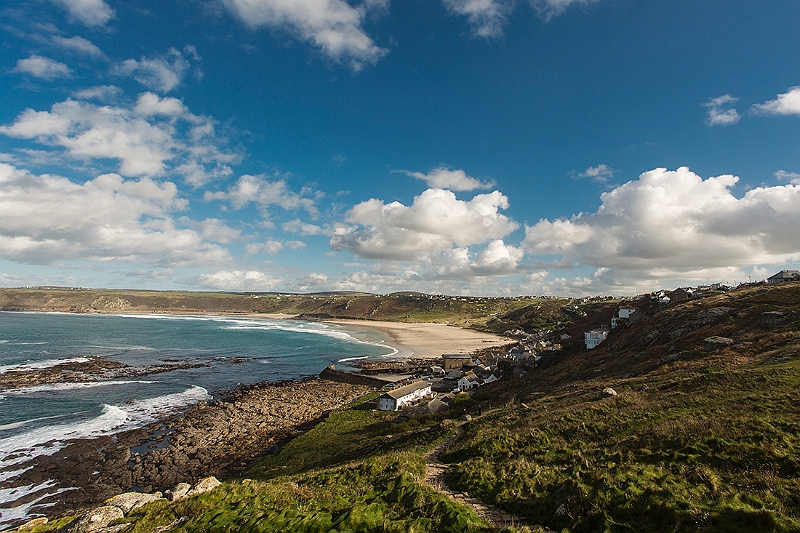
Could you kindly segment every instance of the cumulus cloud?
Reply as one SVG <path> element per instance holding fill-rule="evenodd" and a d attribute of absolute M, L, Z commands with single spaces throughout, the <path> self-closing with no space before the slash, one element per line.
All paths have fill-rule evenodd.
<path fill-rule="evenodd" d="M 32 75 L 37 78 L 45 80 L 50 80 L 60 78 L 71 77 L 72 73 L 71 69 L 65 64 L 49 58 L 36 55 L 33 55 L 28 58 L 18 60 L 12 72 Z"/>
<path fill-rule="evenodd" d="M 490 38 L 502 37 L 504 28 L 508 20 L 508 16 L 514 8 L 513 2 L 505 0 L 443 0 L 444 5 L 452 14 L 466 17 L 472 33 L 475 37 Z"/>
<path fill-rule="evenodd" d="M 554 17 L 563 14 L 571 5 L 586 5 L 594 3 L 600 0 L 531 0 L 531 4 L 537 12 L 545 21 L 549 21 Z"/>
<path fill-rule="evenodd" d="M 77 36 L 67 38 L 60 36 L 53 36 L 52 41 L 55 45 L 62 49 L 96 58 L 104 58 L 105 54 L 95 45 L 90 41 L 84 38 Z"/>
<path fill-rule="evenodd" d="M 776 99 L 760 104 L 755 104 L 752 109 L 756 113 L 770 115 L 800 115 L 800 86 L 791 87 L 787 93 L 779 94 Z"/>
<path fill-rule="evenodd" d="M 369 13 L 384 11 L 388 2 L 384 0 L 370 0 L 354 6 L 343 0 L 223 0 L 224 6 L 252 29 L 264 26 L 285 31 L 300 40 L 310 43 L 328 57 L 336 62 L 347 61 L 354 70 L 359 70 L 366 64 L 373 64 L 386 54 L 387 50 L 376 45 L 373 40 L 363 29 L 363 25 Z"/>
<path fill-rule="evenodd" d="M 228 244 L 242 237 L 239 230 L 229 227 L 224 221 L 214 218 L 208 218 L 201 221 L 196 221 L 192 220 L 187 217 L 182 217 L 177 221 L 182 225 L 184 225 L 199 233 L 206 240 L 219 243 Z"/>
<path fill-rule="evenodd" d="M 597 166 L 588 168 L 584 171 L 578 174 L 578 177 L 583 178 L 588 178 L 595 182 L 606 183 L 614 176 L 614 171 L 604 163 Z"/>
<path fill-rule="evenodd" d="M 245 251 L 247 255 L 251 255 L 261 253 L 272 255 L 277 254 L 285 248 L 295 250 L 303 248 L 306 246 L 305 242 L 292 240 L 293 241 L 283 241 L 279 240 L 269 239 L 262 243 L 251 243 L 246 246 Z"/>
<path fill-rule="evenodd" d="M 110 85 L 103 85 L 99 86 L 96 86 L 80 90 L 73 93 L 74 98 L 82 100 L 112 101 L 119 97 L 122 93 L 122 89 L 116 86 Z"/>
<path fill-rule="evenodd" d="M 800 226 L 800 186 L 792 185 L 751 189 L 740 199 L 730 191 L 738 181 L 737 177 L 726 175 L 704 179 L 683 167 L 675 171 L 656 169 L 642 174 L 640 178 L 601 195 L 602 204 L 596 212 L 579 214 L 570 219 L 542 220 L 527 229 L 522 246 L 528 253 L 539 255 L 555 254 L 575 260 L 579 264 L 625 272 L 641 271 L 648 279 L 679 278 L 681 274 L 753 264 L 778 263 L 800 258 L 800 234 L 786 229 Z"/>
<path fill-rule="evenodd" d="M 499 239 L 494 239 L 482 250 L 471 256 L 468 248 L 453 248 L 435 255 L 431 254 L 421 258 L 421 269 L 423 278 L 429 280 L 455 279 L 462 280 L 470 280 L 480 277 L 512 275 L 526 271 L 527 267 L 520 265 L 525 252 L 520 248 L 508 245 Z"/>
<path fill-rule="evenodd" d="M 0 133 L 16 138 L 33 139 L 44 145 L 62 148 L 70 158 L 99 163 L 108 159 L 120 161 L 116 171 L 125 176 L 159 176 L 172 172 L 184 176 L 189 183 L 198 186 L 216 177 L 230 175 L 230 164 L 238 161 L 238 156 L 221 148 L 222 143 L 215 135 L 215 124 L 211 119 L 192 114 L 179 99 L 162 98 L 152 93 L 142 93 L 133 107 L 113 106 L 100 106 L 83 101 L 70 99 L 53 105 L 49 111 L 37 111 L 28 109 L 19 115 L 11 125 L 0 127 Z"/>
<path fill-rule="evenodd" d="M 729 94 L 726 94 L 712 99 L 702 105 L 709 108 L 706 124 L 710 126 L 723 125 L 731 125 L 737 123 L 741 118 L 736 109 L 728 106 L 738 101 L 738 98 L 734 97 Z"/>
<path fill-rule="evenodd" d="M 783 170 L 779 170 L 774 173 L 774 176 L 778 179 L 784 181 L 788 181 L 795 185 L 800 185 L 800 173 L 790 172 Z"/>
<path fill-rule="evenodd" d="M 55 4 L 59 5 L 66 10 L 71 19 L 80 22 L 89 27 L 104 26 L 110 19 L 114 17 L 115 13 L 104 0 L 52 0 Z"/>
<path fill-rule="evenodd" d="M 114 72 L 119 75 L 132 77 L 147 88 L 164 93 L 171 91 L 183 81 L 191 68 L 190 59 L 195 60 L 199 59 L 194 47 L 188 46 L 182 52 L 172 47 L 165 56 L 154 58 L 143 57 L 139 60 L 129 59 L 116 66 Z"/>
<path fill-rule="evenodd" d="M 489 189 L 495 185 L 495 181 L 482 182 L 475 178 L 469 176 L 462 170 L 451 170 L 443 166 L 431 170 L 427 175 L 420 172 L 400 171 L 408 176 L 423 180 L 427 183 L 429 187 L 439 189 L 447 189 L 455 191 L 469 191 L 477 189 Z"/>
<path fill-rule="evenodd" d="M 292 191 L 284 179 L 271 179 L 263 175 L 243 175 L 226 191 L 212 192 L 208 190 L 205 194 L 205 201 L 217 200 L 228 202 L 235 211 L 253 204 L 264 210 L 272 206 L 278 206 L 286 210 L 303 209 L 315 216 L 318 212 L 314 199 L 304 195 L 305 191 L 298 193 Z"/>
<path fill-rule="evenodd" d="M 428 189 L 415 198 L 412 206 L 406 206 L 397 201 L 387 204 L 375 198 L 355 205 L 346 215 L 346 222 L 356 225 L 356 229 L 338 228 L 330 240 L 329 245 L 333 250 L 348 250 L 360 256 L 371 258 L 409 260 L 419 253 L 449 250 L 453 245 L 462 247 L 501 238 L 516 229 L 518 224 L 498 212 L 508 207 L 508 199 L 498 191 L 475 196 L 471 201 L 458 200 L 453 192 L 441 189 Z"/>
<path fill-rule="evenodd" d="M 53 175 L 35 175 L 7 164 L 0 164 L 0 257 L 17 262 L 32 264 L 46 264 L 73 259 L 121 262 L 139 262 L 165 267 L 214 265 L 230 260 L 228 251 L 205 241 L 196 231 L 177 228 L 170 212 L 187 208 L 187 202 L 180 198 L 174 183 L 154 181 L 148 178 L 133 180 L 114 174 L 105 174 L 81 184 Z"/>
<path fill-rule="evenodd" d="M 284 283 L 282 279 L 263 272 L 253 270 L 245 271 L 238 270 L 234 271 L 223 271 L 213 273 L 203 274 L 186 282 L 193 286 L 199 285 L 206 288 L 230 291 L 265 291 L 273 289 Z"/>

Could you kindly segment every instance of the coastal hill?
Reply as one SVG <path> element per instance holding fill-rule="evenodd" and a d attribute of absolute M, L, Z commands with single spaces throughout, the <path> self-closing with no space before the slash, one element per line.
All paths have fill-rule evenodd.
<path fill-rule="evenodd" d="M 587 307 L 582 301 L 569 298 L 527 297 L 475 297 L 432 295 L 410 292 L 379 295 L 346 292 L 301 294 L 275 293 L 232 293 L 210 292 L 148 291 L 41 287 L 43 288 L 0 289 L 0 311 L 39 311 L 85 313 L 273 314 L 298 315 L 303 318 L 318 319 L 330 318 L 411 322 L 437 322 L 497 333 L 518 328 L 528 331 L 571 323 L 576 306 Z M 607 305 L 607 298 L 597 299 L 597 305 Z"/>
<path fill-rule="evenodd" d="M 543 355 L 537 366 L 518 378 L 501 380 L 456 397 L 449 412 L 413 417 L 373 410 L 376 392 L 331 413 L 327 420 L 292 440 L 275 455 L 253 462 L 241 476 L 206 494 L 173 502 L 162 501 L 142 507 L 115 522 L 124 532 L 179 531 L 347 531 L 488 532 L 513 531 L 626 532 L 783 532 L 800 531 L 800 286 L 800 281 L 769 285 L 761 284 L 665 304 L 647 297 L 624 304 L 645 310 L 645 320 L 616 327 L 593 351 L 576 342 Z M 566 331 L 579 327 L 598 327 L 619 303 L 599 298 L 596 302 L 569 303 L 574 314 Z M 55 531 L 76 519 L 68 515 L 34 530 Z M 541 303 L 522 301 L 501 316 Z M 437 468 L 446 468 L 440 476 L 430 474 Z M 491 517 L 513 517 L 512 522 Z"/>

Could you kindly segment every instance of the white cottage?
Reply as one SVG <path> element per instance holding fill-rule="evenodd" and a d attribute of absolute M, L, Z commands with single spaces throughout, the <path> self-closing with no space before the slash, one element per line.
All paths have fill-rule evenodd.
<path fill-rule="evenodd" d="M 585 344 L 587 349 L 593 349 L 605 340 L 609 331 L 600 329 L 601 330 L 593 330 L 585 333 Z"/>
<path fill-rule="evenodd" d="M 378 409 L 386 411 L 397 411 L 422 399 L 432 395 L 431 384 L 423 381 L 419 381 L 414 383 L 388 391 L 378 397 Z"/>

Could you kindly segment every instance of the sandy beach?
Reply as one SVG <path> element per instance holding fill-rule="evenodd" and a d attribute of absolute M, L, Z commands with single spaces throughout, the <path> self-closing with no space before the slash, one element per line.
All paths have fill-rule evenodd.
<path fill-rule="evenodd" d="M 395 343 L 402 345 L 412 351 L 411 357 L 420 358 L 436 358 L 446 353 L 469 353 L 479 349 L 504 344 L 513 340 L 489 333 L 478 332 L 444 324 L 430 323 L 405 323 L 362 320 L 325 320 L 325 322 L 345 326 L 356 326 L 383 332 L 392 338 Z"/>

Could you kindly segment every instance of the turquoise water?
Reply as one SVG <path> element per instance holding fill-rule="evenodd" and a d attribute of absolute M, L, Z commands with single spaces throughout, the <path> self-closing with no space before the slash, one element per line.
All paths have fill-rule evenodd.
<path fill-rule="evenodd" d="M 133 378 L 116 378 L 87 383 L 66 383 L 0 390 L 0 526 L 24 515 L 27 506 L 14 506 L 13 502 L 32 492 L 53 493 L 48 487 L 14 487 L 15 465 L 38 455 L 55 453 L 64 440 L 104 435 L 146 425 L 164 414 L 212 397 L 217 392 L 252 383 L 290 379 L 317 374 L 331 363 L 345 369 L 348 360 L 396 355 L 397 350 L 385 343 L 389 340 L 380 332 L 314 322 L 211 316 L 121 315 L 89 315 L 0 312 L 0 374 L 51 366 L 67 360 L 80 361 L 87 357 L 98 356 L 141 367 L 173 362 L 204 363 L 203 367 L 177 370 Z"/>

